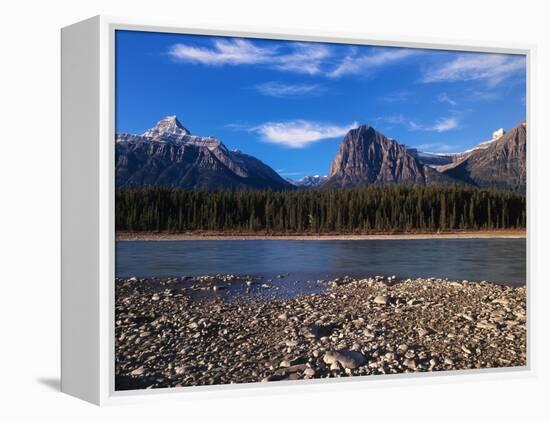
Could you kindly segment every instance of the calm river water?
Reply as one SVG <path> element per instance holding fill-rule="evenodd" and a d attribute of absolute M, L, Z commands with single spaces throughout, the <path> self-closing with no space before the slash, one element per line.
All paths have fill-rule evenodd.
<path fill-rule="evenodd" d="M 212 274 L 233 274 L 257 276 L 266 279 L 275 278 L 279 273 L 296 284 L 346 276 L 395 275 L 399 278 L 432 277 L 477 281 L 484 280 L 511 285 L 524 285 L 526 278 L 526 239 L 438 239 L 434 240 L 326 240 L 315 241 L 283 240 L 215 240 L 157 241 L 117 241 L 116 246 L 116 277 L 139 276 L 146 277 L 185 276 Z"/>

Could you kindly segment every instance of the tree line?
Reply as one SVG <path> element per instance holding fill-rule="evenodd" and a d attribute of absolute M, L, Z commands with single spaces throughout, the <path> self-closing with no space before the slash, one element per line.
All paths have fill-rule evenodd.
<path fill-rule="evenodd" d="M 493 189 L 482 189 L 454 186 L 368 186 L 370 187 L 321 190 L 272 191 L 268 190 L 192 191 L 168 188 L 147 188 L 121 189 L 116 191 L 116 229 L 127 231 L 168 231 L 172 232 L 199 231 L 262 232 L 271 233 L 326 233 L 335 232 L 358 233 L 464 230 L 526 228 L 526 196 Z"/>

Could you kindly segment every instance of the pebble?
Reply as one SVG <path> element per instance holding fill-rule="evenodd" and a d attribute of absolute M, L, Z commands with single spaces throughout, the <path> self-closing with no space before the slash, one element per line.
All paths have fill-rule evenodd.
<path fill-rule="evenodd" d="M 404 358 L 403 365 L 406 367 L 412 370 L 416 370 L 416 364 L 415 360 L 410 358 L 406 358 L 405 360 Z"/>
<path fill-rule="evenodd" d="M 324 355 L 323 360 L 326 364 L 332 364 L 333 362 L 337 362 L 345 368 L 354 369 L 366 363 L 367 360 L 363 354 L 359 352 L 350 350 L 339 350 L 337 351 L 329 351 Z"/>
<path fill-rule="evenodd" d="M 383 295 L 379 295 L 374 298 L 374 303 L 377 304 L 387 305 L 390 301 L 390 297 Z"/>

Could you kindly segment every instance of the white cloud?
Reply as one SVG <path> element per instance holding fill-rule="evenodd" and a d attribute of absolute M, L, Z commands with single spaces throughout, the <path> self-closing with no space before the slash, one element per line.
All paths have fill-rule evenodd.
<path fill-rule="evenodd" d="M 437 120 L 434 124 L 430 125 L 422 125 L 417 123 L 413 121 L 409 121 L 409 126 L 411 130 L 431 131 L 440 132 L 438 133 L 444 132 L 455 129 L 459 128 L 459 123 L 457 118 L 453 117 L 446 118 Z"/>
<path fill-rule="evenodd" d="M 419 52 L 413 49 L 376 47 L 366 54 L 360 54 L 361 49 L 355 47 L 346 49 L 347 55 L 343 57 L 337 54 L 337 50 L 325 44 L 298 42 L 290 42 L 278 44 L 260 44 L 247 39 L 233 38 L 217 38 L 212 41 L 211 45 L 199 46 L 182 43 L 174 44 L 167 53 L 176 61 L 212 66 L 237 65 L 263 65 L 274 69 L 296 73 L 314 75 L 322 75 L 330 77 L 339 77 L 347 75 L 362 75 L 384 66 L 404 59 Z"/>
<path fill-rule="evenodd" d="M 293 42 L 287 44 L 284 50 L 277 46 L 261 47 L 246 39 L 232 39 L 217 39 L 213 41 L 212 47 L 199 47 L 180 43 L 173 45 L 167 53 L 176 61 L 195 63 L 212 66 L 264 64 L 281 70 L 307 74 L 315 74 L 320 72 L 323 60 L 332 54 L 327 46 L 322 45 Z"/>
<path fill-rule="evenodd" d="M 276 81 L 272 81 L 256 85 L 254 88 L 263 95 L 281 98 L 299 96 L 307 96 L 318 95 L 323 92 L 323 88 L 317 84 L 288 84 Z"/>
<path fill-rule="evenodd" d="M 437 100 L 440 102 L 447 103 L 451 105 L 452 106 L 456 106 L 457 104 L 457 102 L 449 97 L 446 92 L 444 92 L 439 95 L 438 94 Z"/>
<path fill-rule="evenodd" d="M 394 48 L 392 49 L 387 49 L 370 54 L 364 55 L 357 55 L 355 54 L 346 56 L 338 65 L 335 69 L 331 71 L 328 75 L 332 77 L 340 77 L 346 75 L 365 75 L 372 71 L 385 65 L 395 63 L 418 53 L 418 50 Z"/>
<path fill-rule="evenodd" d="M 443 132 L 451 130 L 458 128 L 458 121 L 456 118 L 450 117 L 451 118 L 446 118 L 438 121 L 429 129 L 438 132 Z"/>
<path fill-rule="evenodd" d="M 319 44 L 291 43 L 293 51 L 287 54 L 282 54 L 277 57 L 274 63 L 276 68 L 297 73 L 316 74 L 321 72 L 321 67 L 324 60 L 331 56 L 331 53 L 328 47 Z"/>
<path fill-rule="evenodd" d="M 350 130 L 358 126 L 357 122 L 347 125 L 341 126 L 323 123 L 300 120 L 295 120 L 284 122 L 266 122 L 249 130 L 259 133 L 262 139 L 267 142 L 286 146 L 292 148 L 301 148 L 324 139 L 329 139 L 342 137 Z"/>
<path fill-rule="evenodd" d="M 512 55 L 488 54 L 469 53 L 460 55 L 455 58 L 440 65 L 431 68 L 426 71 L 423 77 L 422 81 L 426 83 L 441 82 L 483 80 L 492 86 L 498 85 L 504 80 L 517 73 L 525 70 L 526 63 L 524 57 Z"/>
<path fill-rule="evenodd" d="M 198 47 L 184 44 L 175 44 L 170 48 L 169 53 L 175 60 L 208 65 L 219 65 L 230 64 L 234 65 L 241 64 L 253 64 L 266 62 L 276 55 L 276 51 L 266 48 L 261 48 L 246 40 L 242 39 L 218 39 L 213 42 L 213 48 Z"/>

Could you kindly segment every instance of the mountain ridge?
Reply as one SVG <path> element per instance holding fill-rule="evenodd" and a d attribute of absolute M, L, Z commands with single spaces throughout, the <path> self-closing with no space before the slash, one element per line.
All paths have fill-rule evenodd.
<path fill-rule="evenodd" d="M 270 189 L 277 190 L 294 188 L 293 186 L 277 174 L 273 169 L 254 157 L 238 151 L 231 151 L 219 140 L 210 136 L 195 136 L 179 122 L 176 116 L 168 116 L 161 120 L 152 128 L 140 135 L 134 135 L 123 133 L 116 135 L 115 150 L 115 161 L 116 183 L 118 188 L 152 186 L 162 186 L 198 190 L 235 189 Z"/>
<path fill-rule="evenodd" d="M 501 136 L 487 144 L 484 148 L 475 149 L 459 161 L 453 164 L 440 169 L 441 173 L 464 181 L 477 187 L 488 188 L 496 188 L 506 190 L 522 192 L 526 192 L 526 138 L 527 122 L 523 121 Z"/>
<path fill-rule="evenodd" d="M 121 133 L 116 135 L 115 150 L 117 187 L 162 186 L 196 190 L 239 189 L 265 189 L 280 190 L 302 188 L 331 188 L 394 184 L 405 185 L 415 185 L 454 184 L 496 188 L 523 192 L 526 187 L 526 121 L 521 123 L 507 132 L 501 129 L 493 133 L 493 138 L 463 152 L 443 155 L 419 151 L 401 144 L 366 124 L 348 131 L 341 142 L 338 151 L 331 164 L 328 176 L 306 176 L 299 180 L 284 179 L 277 172 L 257 158 L 236 150 L 231 151 L 216 137 L 193 135 L 174 115 L 165 117 L 154 126 L 140 135 Z"/>
<path fill-rule="evenodd" d="M 524 121 L 506 133 L 503 129 L 495 131 L 491 140 L 483 142 L 470 150 L 447 157 L 418 151 L 414 148 L 409 148 L 384 135 L 368 125 L 363 125 L 349 131 L 344 138 L 331 165 L 328 179 L 320 187 L 355 187 L 373 184 L 377 185 L 394 184 L 416 185 L 447 184 L 469 185 L 479 187 L 493 187 L 505 190 L 525 192 L 526 174 L 526 122 Z"/>

